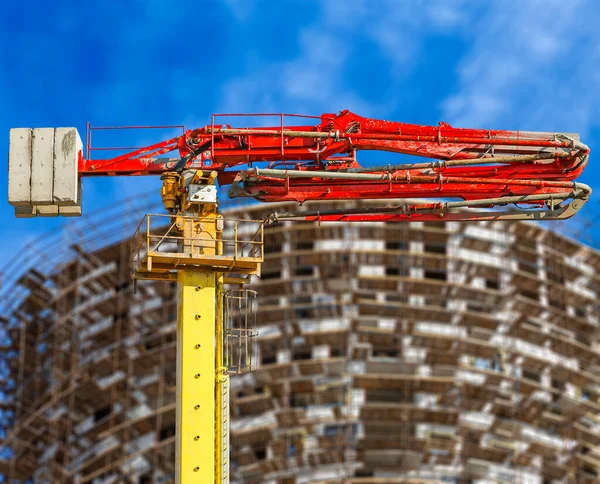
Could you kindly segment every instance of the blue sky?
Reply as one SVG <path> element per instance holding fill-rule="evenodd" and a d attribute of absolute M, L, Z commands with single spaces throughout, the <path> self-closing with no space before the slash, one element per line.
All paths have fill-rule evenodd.
<path fill-rule="evenodd" d="M 76 126 L 83 134 L 86 120 L 94 124 L 184 124 L 189 127 L 207 125 L 213 112 L 295 112 L 314 114 L 350 109 L 362 115 L 425 124 L 443 121 L 463 127 L 579 132 L 593 151 L 591 163 L 582 179 L 600 193 L 594 150 L 600 139 L 600 34 L 596 26 L 600 20 L 600 3 L 593 0 L 549 1 L 374 0 L 318 1 L 303 0 L 143 1 L 35 1 L 2 3 L 0 19 L 2 47 L 0 51 L 0 144 L 8 149 L 8 130 L 12 127 Z M 64 223 L 64 219 L 15 220 L 6 199 L 6 177 L 0 177 L 0 215 L 5 249 L 0 264 L 18 252 L 25 242 Z M 156 178 L 110 178 L 84 181 L 84 211 L 91 211 L 143 191 L 160 187 Z M 593 198 L 583 216 L 595 218 L 599 204 Z M 155 141 L 147 134 L 135 134 L 134 144 Z"/>

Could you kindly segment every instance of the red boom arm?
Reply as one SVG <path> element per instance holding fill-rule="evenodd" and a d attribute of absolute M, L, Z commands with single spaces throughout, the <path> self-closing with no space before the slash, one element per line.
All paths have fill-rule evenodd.
<path fill-rule="evenodd" d="M 325 220 L 401 220 L 438 219 L 441 214 L 453 219 L 478 218 L 565 218 L 572 215 L 585 203 L 591 191 L 587 185 L 573 182 L 587 165 L 589 148 L 578 140 L 577 135 L 549 133 L 454 128 L 445 123 L 435 126 L 424 126 L 365 118 L 344 110 L 339 114 L 322 114 L 315 125 L 285 126 L 282 114 L 280 127 L 237 128 L 213 123 L 205 127 L 186 131 L 183 135 L 107 160 L 81 159 L 79 170 L 81 176 L 151 174 L 188 169 L 209 169 L 219 171 L 220 184 L 232 184 L 230 196 L 250 196 L 262 201 L 294 200 L 301 203 L 307 200 L 418 198 L 451 198 L 465 201 L 383 208 L 370 213 L 301 213 L 278 215 L 278 219 L 304 217 Z M 431 161 L 396 164 L 376 167 L 361 167 L 356 160 L 356 151 L 376 150 L 436 159 Z M 494 208 L 494 212 L 464 211 L 474 207 Z M 519 209 L 508 212 L 504 207 L 514 203 Z M 239 164 L 248 166 L 244 171 L 230 170 Z M 178 151 L 174 158 L 161 156 Z M 267 168 L 251 166 L 267 162 Z"/>

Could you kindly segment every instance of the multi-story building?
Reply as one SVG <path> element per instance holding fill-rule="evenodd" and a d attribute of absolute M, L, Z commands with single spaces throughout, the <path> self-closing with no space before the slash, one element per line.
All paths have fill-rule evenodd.
<path fill-rule="evenodd" d="M 281 483 L 512 482 L 535 483 L 597 482 L 600 478 L 600 353 L 599 344 L 600 252 L 538 225 L 527 223 L 370 223 L 354 224 L 297 222 L 270 226 L 265 230 L 265 259 L 261 276 L 250 287 L 259 292 L 257 371 L 231 378 L 231 481 L 242 483 Z M 175 396 L 175 288 L 171 282 L 138 282 L 135 293 L 130 277 L 126 236 L 138 220 L 120 206 L 75 224 L 70 232 L 25 249 L 2 289 L 3 355 L 1 415 L 5 433 L 0 473 L 22 482 L 172 482 L 174 474 Z M 260 218 L 269 207 L 253 205 L 225 210 L 227 217 Z M 36 258 L 25 272 L 22 260 Z M 144 207 L 141 199 L 133 212 Z"/>

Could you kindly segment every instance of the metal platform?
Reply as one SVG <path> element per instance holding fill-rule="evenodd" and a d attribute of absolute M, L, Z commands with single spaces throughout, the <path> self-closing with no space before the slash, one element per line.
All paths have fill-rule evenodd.
<path fill-rule="evenodd" d="M 203 270 L 210 269 L 232 276 L 231 282 L 240 282 L 244 280 L 244 276 L 260 274 L 260 264 L 264 259 L 263 221 L 251 220 L 224 219 L 220 216 L 203 218 L 175 216 L 158 214 L 147 214 L 137 227 L 131 243 L 131 258 L 133 279 L 175 280 L 177 271 L 182 269 Z M 218 233 L 217 237 L 213 237 L 211 233 Z"/>

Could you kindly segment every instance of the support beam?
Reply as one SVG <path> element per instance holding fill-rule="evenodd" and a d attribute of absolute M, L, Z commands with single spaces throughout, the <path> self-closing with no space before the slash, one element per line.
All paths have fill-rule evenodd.
<path fill-rule="evenodd" d="M 177 370 L 177 408 L 176 483 L 187 484 L 202 482 L 210 483 L 215 481 L 215 443 L 216 439 L 215 404 L 215 322 L 216 274 L 212 272 L 199 272 L 182 270 L 178 272 Z"/>
<path fill-rule="evenodd" d="M 219 484 L 229 484 L 229 383 L 227 371 L 225 365 L 223 352 L 225 341 L 224 342 L 223 299 L 224 295 L 223 282 L 223 274 L 217 275 L 217 303 L 216 326 L 217 330 L 216 349 L 216 353 L 217 369 L 215 382 L 216 392 L 216 439 L 215 443 L 216 463 L 216 482 Z"/>

